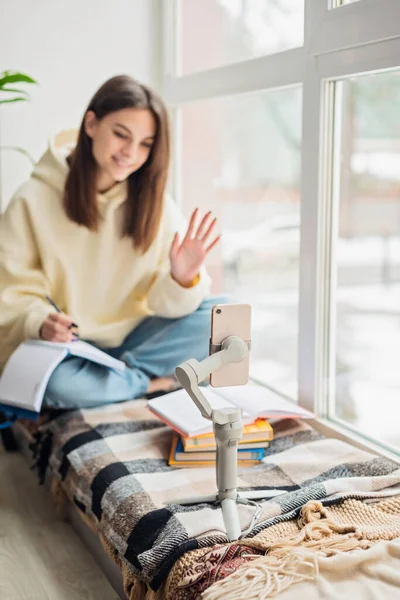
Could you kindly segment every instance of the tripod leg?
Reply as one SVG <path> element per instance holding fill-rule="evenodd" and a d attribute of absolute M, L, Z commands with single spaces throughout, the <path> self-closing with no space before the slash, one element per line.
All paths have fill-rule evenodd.
<path fill-rule="evenodd" d="M 226 530 L 229 541 L 233 541 L 238 539 L 241 533 L 241 528 L 239 518 L 238 510 L 238 506 L 236 500 L 229 498 L 224 498 L 221 503 L 223 517 Z"/>

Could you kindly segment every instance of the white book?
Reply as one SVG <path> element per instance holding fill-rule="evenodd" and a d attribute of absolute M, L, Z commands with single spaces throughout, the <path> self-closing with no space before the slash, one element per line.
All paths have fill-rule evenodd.
<path fill-rule="evenodd" d="M 221 387 L 222 388 L 202 387 L 202 391 L 213 409 L 235 406 L 242 409 L 243 419 L 244 424 L 251 423 L 258 418 L 272 419 L 283 418 L 315 418 L 312 413 L 263 386 L 250 383 L 243 386 Z M 148 408 L 161 419 L 182 435 L 190 437 L 212 432 L 212 422 L 204 418 L 185 390 L 181 389 L 153 399 L 148 402 Z"/>
<path fill-rule="evenodd" d="M 123 371 L 126 366 L 124 362 L 114 358 L 94 346 L 82 341 L 75 341 L 67 343 L 48 342 L 40 340 L 29 340 L 19 345 L 9 358 L 0 377 L 0 404 L 7 408 L 16 407 L 32 413 L 40 413 L 46 387 L 51 375 L 60 362 L 69 355 L 78 356 L 112 369 Z"/>

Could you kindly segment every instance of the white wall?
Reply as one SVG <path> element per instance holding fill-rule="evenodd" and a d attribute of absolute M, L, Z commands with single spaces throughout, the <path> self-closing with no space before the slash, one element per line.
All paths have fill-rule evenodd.
<path fill-rule="evenodd" d="M 1 106 L 1 121 L 0 144 L 22 146 L 37 160 L 45 150 L 48 138 L 59 131 L 78 127 L 84 111 L 92 95 L 103 81 L 114 75 L 124 73 L 129 74 L 159 89 L 160 76 L 160 21 L 160 0 L 13 0 L 1 3 L 0 70 L 16 70 L 25 72 L 38 80 L 40 86 L 24 88 L 31 91 L 32 99 L 31 103 L 19 103 Z M 14 152 L 3 150 L 0 154 L 2 204 L 4 208 L 17 187 L 29 176 L 32 167 L 26 158 Z"/>

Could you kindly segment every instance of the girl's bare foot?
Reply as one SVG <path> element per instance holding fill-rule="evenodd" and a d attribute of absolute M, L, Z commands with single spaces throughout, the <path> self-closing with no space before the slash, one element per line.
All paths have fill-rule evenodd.
<path fill-rule="evenodd" d="M 156 392 L 162 390 L 168 391 L 173 389 L 177 381 L 172 377 L 161 377 L 159 378 L 155 378 L 150 381 L 147 391 L 148 394 Z"/>

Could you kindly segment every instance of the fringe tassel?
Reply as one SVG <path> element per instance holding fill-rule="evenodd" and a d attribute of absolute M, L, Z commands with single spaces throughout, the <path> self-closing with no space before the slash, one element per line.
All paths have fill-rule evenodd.
<path fill-rule="evenodd" d="M 273 597 L 297 582 L 315 579 L 318 575 L 317 556 L 331 557 L 340 552 L 346 552 L 356 549 L 368 549 L 375 543 L 362 538 L 362 534 L 357 531 L 355 526 L 343 526 L 339 525 L 328 518 L 328 513 L 321 503 L 313 501 L 304 506 L 300 512 L 298 523 L 302 530 L 292 538 L 272 543 L 263 542 L 263 548 L 267 556 L 261 557 L 257 556 L 253 561 L 242 566 L 234 573 L 230 575 L 225 579 L 216 582 L 202 594 L 202 600 L 224 600 L 228 598 L 232 600 L 262 600 Z M 251 546 L 252 539 L 245 539 L 240 542 Z"/>
<path fill-rule="evenodd" d="M 215 583 L 202 594 L 202 600 L 244 600 L 264 600 L 272 597 L 298 582 L 315 579 L 318 574 L 318 567 L 315 553 L 301 549 L 294 549 L 282 559 L 276 556 L 272 557 L 267 561 L 265 557 L 259 557 L 241 567 L 234 573 L 225 579 Z"/>

